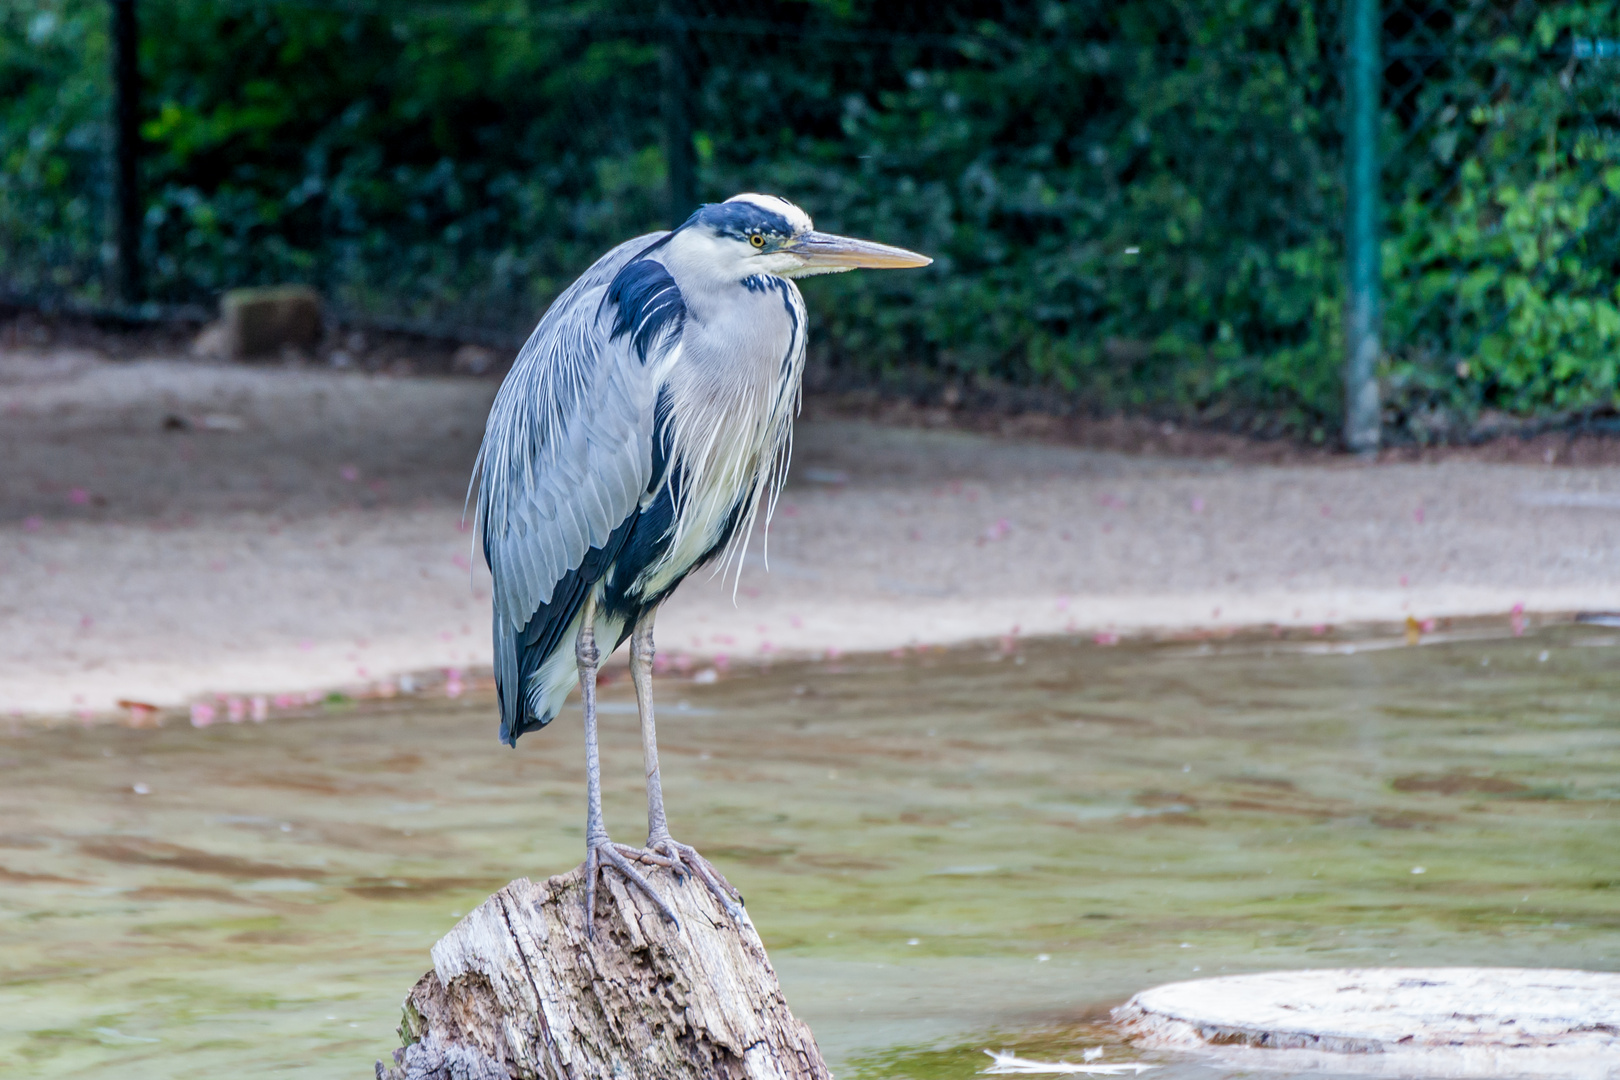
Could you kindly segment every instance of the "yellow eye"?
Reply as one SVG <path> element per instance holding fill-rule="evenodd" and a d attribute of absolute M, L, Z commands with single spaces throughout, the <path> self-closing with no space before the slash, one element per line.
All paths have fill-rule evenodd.
<path fill-rule="evenodd" d="M 765 239 L 762 234 L 756 233 L 750 236 L 750 242 L 754 248 L 759 249 L 764 247 Z"/>

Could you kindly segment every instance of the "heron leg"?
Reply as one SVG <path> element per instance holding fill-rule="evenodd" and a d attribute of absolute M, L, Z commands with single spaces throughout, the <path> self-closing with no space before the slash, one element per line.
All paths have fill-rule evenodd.
<path fill-rule="evenodd" d="M 649 611 L 639 621 L 631 636 L 630 668 L 637 698 L 643 747 L 648 807 L 648 843 L 643 851 L 624 850 L 630 857 L 668 866 L 681 877 L 690 871 L 699 878 L 733 918 L 740 918 L 741 895 L 716 868 L 691 847 L 674 840 L 669 832 L 661 788 L 652 687 L 653 662 L 655 654 L 653 631 L 655 611 Z"/>
<path fill-rule="evenodd" d="M 594 940 L 594 906 L 599 872 L 611 866 L 653 899 L 666 919 L 679 925 L 675 913 L 608 836 L 602 811 L 600 765 L 596 713 L 596 681 L 600 657 L 594 634 L 595 601 L 593 597 L 587 599 L 576 645 L 576 653 L 583 703 L 587 777 L 586 870 L 586 925 L 588 937 Z"/>

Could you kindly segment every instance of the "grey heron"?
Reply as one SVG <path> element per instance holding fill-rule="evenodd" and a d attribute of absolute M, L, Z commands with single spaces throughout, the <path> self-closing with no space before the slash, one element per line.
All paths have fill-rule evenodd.
<path fill-rule="evenodd" d="M 493 403 L 475 468 L 477 526 L 493 581 L 493 645 L 503 741 L 509 744 L 554 720 L 577 680 L 582 692 L 587 763 L 586 924 L 592 933 L 598 873 L 610 867 L 652 897 L 668 920 L 676 917 L 634 864 L 662 866 L 700 878 L 735 918 L 741 896 L 698 852 L 671 837 L 663 806 L 651 685 L 656 609 L 689 572 L 716 559 L 740 558 L 763 506 L 767 519 L 785 477 L 805 355 L 807 310 L 793 278 L 860 268 L 920 267 L 932 260 L 905 249 L 818 232 L 805 211 L 775 196 L 744 194 L 700 208 L 676 230 L 637 237 L 609 251 L 556 299 L 522 349 Z M 602 817 L 595 686 L 603 641 L 611 654 L 627 637 L 642 734 L 648 810 L 648 839 L 641 849 L 611 842 Z"/>

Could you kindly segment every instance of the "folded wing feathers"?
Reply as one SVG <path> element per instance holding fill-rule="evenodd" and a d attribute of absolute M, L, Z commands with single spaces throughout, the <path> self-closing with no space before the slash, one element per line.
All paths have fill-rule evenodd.
<path fill-rule="evenodd" d="M 520 353 L 491 410 L 476 468 L 477 518 L 496 583 L 494 607 L 514 633 L 522 629 L 541 606 L 551 603 L 556 584 L 631 513 L 651 475 L 652 370 L 631 356 L 631 341 L 610 342 L 608 328 L 598 322 L 601 296 L 617 270 L 656 239 L 657 235 L 627 242 L 607 254 L 556 300 Z"/>

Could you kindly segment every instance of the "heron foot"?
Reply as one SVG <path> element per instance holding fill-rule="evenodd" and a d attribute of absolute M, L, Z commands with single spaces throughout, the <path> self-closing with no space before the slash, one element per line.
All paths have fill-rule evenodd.
<path fill-rule="evenodd" d="M 658 865 L 669 869 L 682 879 L 689 874 L 698 878 L 712 893 L 731 918 L 740 922 L 742 916 L 743 898 L 739 891 L 705 858 L 690 846 L 674 840 L 667 832 L 660 836 L 650 837 L 646 849 L 633 849 L 619 844 L 619 850 L 627 857 L 651 865 Z"/>
<path fill-rule="evenodd" d="M 586 863 L 586 896 L 587 936 L 594 941 L 594 911 L 598 874 L 610 868 L 620 873 L 630 883 L 644 892 L 656 904 L 664 918 L 678 928 L 679 920 L 674 911 L 632 863 L 631 858 L 639 854 L 638 850 L 604 839 L 588 844 Z"/>

